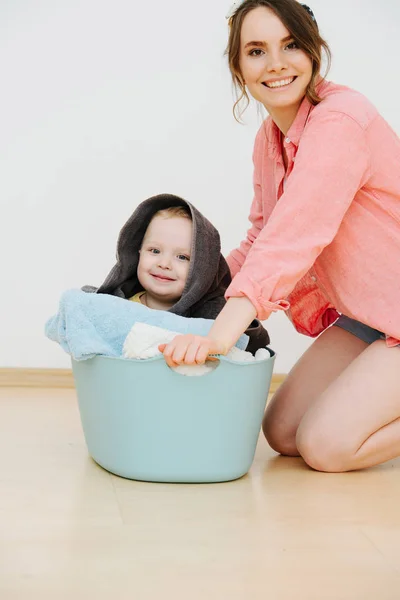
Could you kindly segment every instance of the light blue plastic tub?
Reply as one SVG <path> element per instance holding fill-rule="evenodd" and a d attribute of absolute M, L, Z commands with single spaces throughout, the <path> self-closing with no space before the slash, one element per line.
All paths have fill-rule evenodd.
<path fill-rule="evenodd" d="M 89 453 L 98 464 L 109 471 L 125 478 L 157 482 L 220 482 L 236 479 L 247 473 L 252 464 L 272 376 L 275 353 L 269 350 L 271 356 L 265 360 L 247 363 L 233 363 L 221 356 L 218 368 L 202 377 L 190 377 L 178 374 L 168 368 L 162 356 L 143 361 L 100 357 L 72 363 L 83 429 Z"/>

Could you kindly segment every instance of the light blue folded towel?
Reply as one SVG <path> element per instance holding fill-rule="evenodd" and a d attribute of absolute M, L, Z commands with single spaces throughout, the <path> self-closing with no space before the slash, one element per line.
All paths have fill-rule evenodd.
<path fill-rule="evenodd" d="M 122 357 L 123 345 L 127 336 L 135 322 L 140 322 L 185 334 L 190 333 L 197 335 L 207 335 L 214 321 L 210 319 L 182 317 L 169 312 L 150 309 L 144 305 L 106 294 L 87 293 L 77 289 L 65 291 L 61 298 L 58 313 L 47 321 L 45 328 L 45 333 L 48 338 L 60 344 L 62 348 L 76 360 L 83 360 L 91 358 L 96 355 L 115 357 Z M 235 346 L 243 350 L 247 347 L 249 337 L 243 333 Z"/>

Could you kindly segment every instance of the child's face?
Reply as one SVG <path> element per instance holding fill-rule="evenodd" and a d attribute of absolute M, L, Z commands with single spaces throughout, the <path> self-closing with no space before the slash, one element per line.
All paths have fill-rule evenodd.
<path fill-rule="evenodd" d="M 304 97 L 312 76 L 312 62 L 309 56 L 302 50 L 298 48 L 288 30 L 275 13 L 266 7 L 257 7 L 248 13 L 244 18 L 241 31 L 240 56 L 240 66 L 245 83 L 249 91 L 254 98 L 263 104 L 270 114 L 291 111 L 297 111 Z"/>
<path fill-rule="evenodd" d="M 192 233 L 192 223 L 190 219 L 177 216 L 169 217 L 155 216 L 150 223 L 146 231 L 141 248 L 137 273 L 139 281 L 146 292 L 146 295 L 160 303 L 165 304 L 165 308 L 170 308 L 182 295 L 188 274 L 191 253 Z"/>

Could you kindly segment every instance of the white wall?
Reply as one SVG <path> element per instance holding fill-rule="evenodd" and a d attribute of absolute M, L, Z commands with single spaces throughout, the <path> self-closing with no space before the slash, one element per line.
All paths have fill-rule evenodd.
<path fill-rule="evenodd" d="M 116 237 L 122 225 L 140 201 L 151 195 L 165 191 L 184 196 L 208 216 L 220 230 L 225 254 L 240 241 L 247 227 L 247 215 L 252 196 L 251 179 L 251 151 L 258 120 L 254 107 L 247 113 L 246 126 L 237 125 L 231 115 L 232 98 L 230 80 L 223 53 L 227 37 L 226 15 L 230 0 L 152 0 L 68 0 L 16 0 L 0 3 L 0 198 L 1 202 L 0 247 L 2 260 L 0 305 L 1 323 L 0 366 L 31 367 L 68 367 L 68 356 L 43 336 L 44 321 L 57 310 L 58 297 L 65 289 L 91 283 L 98 286 L 114 262 Z M 395 128 L 400 132 L 398 28 L 400 24 L 400 3 L 396 0 L 311 0 L 323 33 L 331 44 L 335 60 L 330 79 L 353 86 L 369 96 Z M 295 333 L 284 316 L 273 316 L 268 322 L 274 348 L 279 352 L 276 372 L 286 372 L 311 341 Z"/>

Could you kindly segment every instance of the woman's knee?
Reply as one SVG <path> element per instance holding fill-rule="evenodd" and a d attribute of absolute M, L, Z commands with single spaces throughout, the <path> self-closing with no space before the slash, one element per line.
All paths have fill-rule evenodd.
<path fill-rule="evenodd" d="M 266 414 L 264 418 L 262 427 L 264 435 L 270 447 L 278 453 L 285 456 L 300 456 L 296 446 L 296 432 L 290 430 L 282 424 L 271 418 Z"/>
<path fill-rule="evenodd" d="M 350 470 L 349 454 L 340 442 L 340 441 L 333 438 L 325 431 L 304 427 L 300 423 L 296 436 L 296 446 L 300 455 L 309 467 L 320 472 L 335 473 L 345 472 Z"/>

